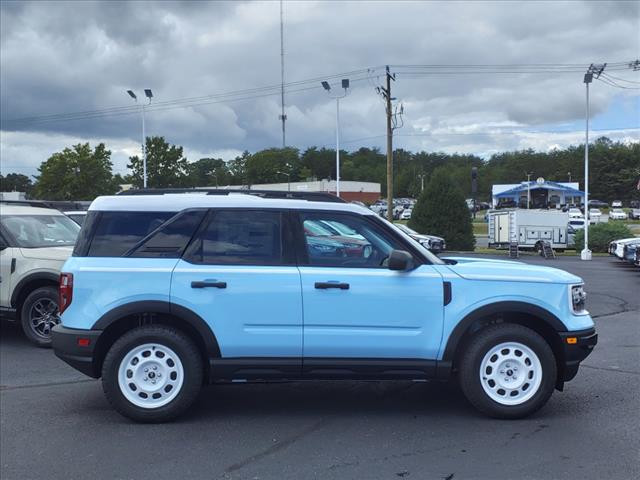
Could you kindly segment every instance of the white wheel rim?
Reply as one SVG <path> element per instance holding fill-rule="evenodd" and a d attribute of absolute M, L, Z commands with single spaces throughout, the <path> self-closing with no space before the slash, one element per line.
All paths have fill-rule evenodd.
<path fill-rule="evenodd" d="M 486 394 L 494 401 L 502 405 L 520 405 L 534 396 L 541 386 L 543 372 L 541 362 L 533 350 L 523 344 L 515 342 L 508 342 L 497 345 L 489 350 L 482 360 L 479 373 L 481 384 Z"/>
<path fill-rule="evenodd" d="M 165 405 L 172 401 L 179 393 L 182 387 L 184 378 L 184 370 L 179 357 L 174 351 L 163 345 L 155 343 L 148 343 L 134 348 L 124 357 L 120 364 L 118 372 L 118 382 L 121 392 L 128 401 L 139 407 L 149 409 L 157 408 Z"/>

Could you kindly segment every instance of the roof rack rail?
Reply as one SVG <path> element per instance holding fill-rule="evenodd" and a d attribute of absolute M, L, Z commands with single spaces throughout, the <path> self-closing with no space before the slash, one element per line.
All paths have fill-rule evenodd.
<path fill-rule="evenodd" d="M 87 209 L 91 202 L 87 201 L 78 201 L 56 200 L 10 200 L 0 199 L 0 203 L 6 204 L 28 206 L 54 209 L 62 211 L 77 210 L 87 210 Z"/>
<path fill-rule="evenodd" d="M 134 196 L 145 195 L 155 195 L 185 193 L 202 193 L 208 195 L 217 195 L 242 194 L 256 196 L 269 199 L 291 199 L 312 201 L 325 202 L 346 203 L 345 201 L 333 194 L 326 192 L 311 192 L 289 191 L 263 190 L 235 189 L 195 188 L 149 188 L 145 189 L 132 189 L 120 192 L 116 195 Z"/>

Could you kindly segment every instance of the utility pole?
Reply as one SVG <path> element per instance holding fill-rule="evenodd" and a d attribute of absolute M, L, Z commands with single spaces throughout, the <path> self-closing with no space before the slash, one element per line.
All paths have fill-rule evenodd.
<path fill-rule="evenodd" d="M 592 259 L 592 252 L 588 249 L 589 214 L 588 206 L 589 190 L 589 125 L 590 115 L 589 92 L 589 85 L 592 81 L 595 74 L 596 80 L 600 76 L 606 67 L 606 63 L 599 65 L 591 64 L 584 76 L 583 82 L 586 87 L 586 121 L 585 144 L 584 187 L 585 196 L 584 199 L 585 218 L 584 239 L 584 248 L 581 252 L 581 260 L 588 261 Z"/>
<path fill-rule="evenodd" d="M 387 217 L 390 222 L 393 222 L 393 212 L 394 208 L 393 201 L 393 140 L 392 115 L 392 107 L 391 84 L 391 80 L 395 80 L 395 76 L 391 76 L 388 65 L 386 67 L 386 88 L 384 91 L 386 102 L 387 143 Z"/>
<path fill-rule="evenodd" d="M 285 125 L 287 117 L 285 113 L 284 86 L 284 40 L 283 17 L 283 0 L 280 0 L 280 39 L 281 61 L 281 114 L 279 117 L 282 123 L 282 148 L 284 149 L 286 146 L 286 138 Z"/>

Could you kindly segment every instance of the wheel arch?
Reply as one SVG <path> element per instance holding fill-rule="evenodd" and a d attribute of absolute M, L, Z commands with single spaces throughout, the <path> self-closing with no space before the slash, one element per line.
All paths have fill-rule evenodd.
<path fill-rule="evenodd" d="M 524 302 L 510 301 L 505 301 L 483 306 L 468 314 L 458 323 L 449 336 L 443 353 L 442 362 L 453 370 L 455 370 L 466 343 L 476 332 L 489 325 L 500 323 L 513 323 L 525 326 L 533 330 L 544 338 L 550 346 L 555 356 L 558 372 L 556 387 L 562 389 L 564 374 L 564 351 L 561 338 L 559 333 L 568 331 L 565 326 L 556 315 L 541 307 Z"/>
<path fill-rule="evenodd" d="M 36 272 L 28 275 L 21 279 L 13 290 L 10 301 L 12 307 L 16 308 L 16 314 L 19 319 L 20 311 L 25 300 L 29 293 L 38 288 L 49 286 L 57 287 L 59 283 L 59 276 L 51 272 Z"/>
<path fill-rule="evenodd" d="M 95 371 L 100 374 L 106 354 L 115 341 L 124 333 L 138 326 L 153 324 L 170 325 L 182 331 L 192 339 L 201 353 L 205 372 L 205 378 L 207 378 L 210 358 L 220 358 L 220 349 L 215 335 L 204 319 L 188 308 L 165 301 L 140 301 L 121 305 L 106 313 L 95 322 L 91 329 L 102 331 L 95 346 L 93 362 Z"/>

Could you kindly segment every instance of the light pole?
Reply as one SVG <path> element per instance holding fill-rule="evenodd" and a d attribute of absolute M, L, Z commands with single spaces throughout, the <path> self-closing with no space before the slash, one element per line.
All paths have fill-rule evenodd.
<path fill-rule="evenodd" d="M 571 183 L 571 172 L 569 172 L 571 171 L 567 172 L 569 180 L 569 183 Z"/>
<path fill-rule="evenodd" d="M 339 104 L 340 98 L 344 98 L 348 94 L 349 84 L 349 79 L 341 79 L 341 86 L 344 90 L 344 93 L 340 95 L 334 96 L 330 95 L 331 88 L 330 84 L 326 81 L 322 81 L 321 83 L 323 87 L 329 94 L 330 98 L 336 98 L 336 195 L 340 198 L 340 157 L 339 134 Z"/>
<path fill-rule="evenodd" d="M 143 188 L 147 188 L 147 159 L 146 144 L 145 121 L 145 104 L 141 102 L 142 122 L 142 145 L 141 143 L 143 162 Z M 154 93 L 149 89 L 144 89 L 145 95 L 148 99 L 148 104 L 150 104 Z M 132 99 L 137 103 L 137 97 L 132 90 L 127 90 L 127 92 Z"/>
<path fill-rule="evenodd" d="M 588 163 L 589 145 L 589 123 L 590 115 L 589 92 L 589 84 L 592 82 L 594 74 L 598 79 L 606 67 L 606 63 L 601 65 L 597 65 L 591 64 L 584 76 L 583 83 L 585 83 L 586 89 L 586 120 L 585 143 L 584 187 L 585 196 L 584 199 L 585 219 L 584 240 L 584 248 L 581 252 L 581 260 L 592 260 L 592 253 L 588 246 L 589 217 L 588 210 L 589 182 L 589 167 Z"/>
<path fill-rule="evenodd" d="M 276 174 L 286 175 L 288 179 L 288 191 L 290 192 L 291 183 L 290 180 L 290 176 L 291 174 L 286 172 L 278 171 L 277 170 Z"/>
<path fill-rule="evenodd" d="M 426 175 L 424 174 L 419 174 L 418 177 L 420 178 L 421 182 L 421 192 L 425 191 L 424 190 L 424 179 Z"/>
<path fill-rule="evenodd" d="M 529 173 L 525 173 L 527 177 L 527 209 L 530 209 L 530 178 L 533 174 L 533 172 Z"/>

